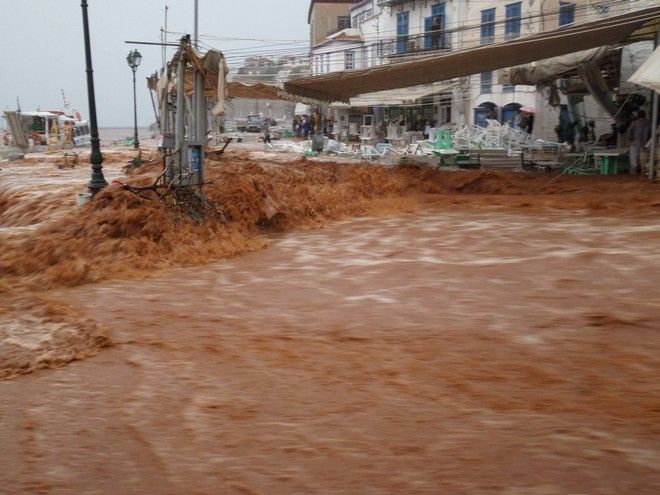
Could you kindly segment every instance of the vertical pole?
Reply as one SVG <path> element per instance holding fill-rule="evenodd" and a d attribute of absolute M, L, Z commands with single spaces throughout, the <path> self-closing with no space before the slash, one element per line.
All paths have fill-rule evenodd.
<path fill-rule="evenodd" d="M 203 163 L 204 159 L 204 147 L 206 139 L 206 101 L 204 93 L 204 79 L 201 72 L 196 71 L 197 76 L 194 90 L 197 95 L 196 103 L 195 116 L 196 123 L 195 125 L 197 133 L 196 138 L 196 169 L 194 177 L 195 183 L 201 187 L 203 183 L 204 171 Z"/>
<path fill-rule="evenodd" d="M 656 156 L 658 152 L 657 148 L 657 144 L 658 133 L 657 129 L 658 115 L 658 91 L 653 90 L 652 100 L 651 125 L 651 143 L 649 151 L 648 178 L 652 181 L 655 177 L 655 168 Z M 657 29 L 654 47 L 657 48 L 660 44 L 660 29 Z"/>
<path fill-rule="evenodd" d="M 167 56 L 167 20 L 168 8 L 169 8 L 166 4 L 165 9 L 165 20 L 164 24 L 163 43 L 163 57 L 164 61 L 163 65 L 165 69 L 166 66 Z"/>
<path fill-rule="evenodd" d="M 206 120 L 206 99 L 204 93 L 204 79 L 202 73 L 198 72 L 197 87 L 196 85 L 195 91 L 199 94 L 197 102 L 197 138 L 200 144 L 204 145 L 206 140 L 207 123 Z"/>
<path fill-rule="evenodd" d="M 194 0 L 194 37 L 193 39 L 194 43 L 194 47 L 197 51 L 198 47 L 198 0 Z"/>
<path fill-rule="evenodd" d="M 175 145 L 177 165 L 180 180 L 184 170 L 184 165 L 187 160 L 187 156 L 185 144 L 185 120 L 186 116 L 185 77 L 185 70 L 186 64 L 184 52 L 184 41 L 181 44 L 177 73 L 176 127 L 175 134 Z"/>
<path fill-rule="evenodd" d="M 137 118 L 136 93 L 136 73 L 137 67 L 132 68 L 133 76 L 134 110 L 134 149 L 139 149 L 140 144 L 138 139 Z"/>
<path fill-rule="evenodd" d="M 152 104 L 152 106 L 157 124 L 160 130 L 160 122 L 161 120 L 158 111 L 156 107 L 153 92 L 154 94 L 154 90 L 150 89 L 149 88 L 149 93 Z M 157 72 L 156 74 L 153 75 L 157 75 Z"/>
<path fill-rule="evenodd" d="M 164 71 L 166 60 L 164 40 L 164 29 L 165 28 L 161 27 L 160 32 L 161 52 L 161 67 Z"/>
<path fill-rule="evenodd" d="M 92 171 L 90 182 L 87 186 L 91 194 L 95 194 L 108 184 L 103 175 L 102 166 L 103 158 L 100 149 L 100 141 L 98 131 L 94 88 L 90 38 L 87 8 L 87 0 L 82 0 L 81 4 L 82 10 L 84 39 L 86 63 L 88 98 L 90 117 L 90 123 L 91 147 L 90 160 Z"/>
<path fill-rule="evenodd" d="M 160 104 L 160 122 L 159 120 L 161 134 L 170 133 L 170 120 L 169 97 L 169 93 L 167 87 L 163 90 L 163 94 L 159 95 L 161 99 Z M 162 77 L 166 76 L 165 72 Z"/>
<path fill-rule="evenodd" d="M 191 109 L 191 119 L 190 126 L 191 124 L 190 140 L 195 143 L 198 141 L 197 117 L 198 101 L 199 95 L 197 89 L 197 82 L 199 75 L 197 68 L 193 68 L 192 73 L 192 86 Z"/>
<path fill-rule="evenodd" d="M 162 94 L 161 109 L 161 117 L 160 121 L 161 131 L 163 135 L 171 133 L 170 125 L 171 119 L 171 107 L 169 103 L 169 93 L 166 87 L 163 96 Z M 174 177 L 174 174 L 172 166 L 172 157 L 169 148 L 164 148 L 165 156 L 165 176 L 166 184 L 171 183 Z"/>

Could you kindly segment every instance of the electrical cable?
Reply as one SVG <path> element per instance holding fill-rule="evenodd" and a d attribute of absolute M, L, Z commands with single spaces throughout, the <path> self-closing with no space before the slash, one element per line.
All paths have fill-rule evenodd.
<path fill-rule="evenodd" d="M 290 47 L 290 48 L 267 50 L 261 50 L 257 53 L 243 49 L 237 49 L 231 52 L 227 57 L 228 62 L 235 61 L 244 60 L 247 55 L 259 55 L 265 57 L 273 57 L 277 56 L 284 57 L 298 57 L 304 59 L 308 57 L 309 52 L 296 47 Z M 592 4 L 577 7 L 580 9 L 618 5 L 623 3 L 630 4 L 625 0 L 609 0 L 611 1 Z M 380 45 L 389 42 L 396 42 L 396 38 L 389 39 L 385 38 L 376 38 L 379 42 L 368 44 L 364 44 L 357 48 L 365 52 L 368 48 Z M 536 19 L 545 16 L 558 15 L 559 11 L 553 11 L 544 13 L 540 15 L 537 14 L 518 18 L 522 22 L 523 20 Z M 477 29 L 481 30 L 481 24 L 473 26 L 465 26 L 454 31 L 446 30 L 448 35 L 452 32 L 465 32 Z M 344 49 L 326 51 L 321 54 L 328 57 L 326 64 L 331 61 L 330 58 L 336 54 L 343 54 Z M 492 41 L 496 42 L 507 39 L 506 34 L 497 34 Z M 405 35 L 409 38 L 414 37 L 422 38 L 425 34 L 421 33 L 418 35 Z M 495 21 L 495 24 L 507 23 L 506 19 Z M 380 58 L 372 54 L 371 59 Z M 421 53 L 420 57 L 428 53 Z M 410 52 L 406 55 L 410 56 Z"/>

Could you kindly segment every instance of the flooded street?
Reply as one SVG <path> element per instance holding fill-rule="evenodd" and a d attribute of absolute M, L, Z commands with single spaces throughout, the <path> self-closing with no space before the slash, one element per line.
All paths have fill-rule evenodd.
<path fill-rule="evenodd" d="M 0 435 L 0 495 L 660 495 L 660 69 L 660 1 L 518 1 L 290 0 L 283 2 L 36 2 L 6 2 L 0 21 L 5 40 L 20 40 L 21 50 L 5 47 L 6 69 L 0 76 Z"/>
<path fill-rule="evenodd" d="M 120 280 L 51 291 L 48 295 L 81 308 L 107 328 L 114 345 L 91 358 L 0 383 L 0 441 L 7 456 L 0 465 L 1 493 L 103 494 L 318 493 L 476 493 L 512 495 L 658 493 L 660 484 L 660 342 L 659 330 L 660 236 L 656 214 L 635 217 L 599 216 L 580 210 L 533 212 L 494 207 L 466 209 L 457 206 L 432 209 L 416 214 L 335 222 L 322 230 L 273 235 L 268 249 L 202 266 L 179 268 L 145 280 Z"/>

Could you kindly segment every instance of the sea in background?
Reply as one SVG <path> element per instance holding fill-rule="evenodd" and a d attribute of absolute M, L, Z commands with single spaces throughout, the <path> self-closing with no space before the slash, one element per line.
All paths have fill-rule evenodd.
<path fill-rule="evenodd" d="M 107 127 L 103 128 L 99 128 L 99 135 L 101 143 L 101 146 L 109 146 L 114 145 L 128 138 L 132 139 L 134 134 L 134 129 L 131 127 Z M 141 143 L 152 140 L 152 132 L 147 128 L 142 128 L 138 127 L 138 138 Z"/>

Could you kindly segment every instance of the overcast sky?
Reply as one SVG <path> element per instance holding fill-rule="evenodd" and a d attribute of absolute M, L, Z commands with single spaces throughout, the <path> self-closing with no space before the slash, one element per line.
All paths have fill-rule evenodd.
<path fill-rule="evenodd" d="M 84 51 L 80 0 L 0 0 L 0 31 L 2 38 L 0 49 L 0 110 L 16 110 L 16 98 L 20 97 L 21 109 L 28 110 L 62 109 L 61 89 L 73 106 L 79 109 L 85 119 L 88 115 Z M 193 0 L 88 0 L 97 111 L 100 127 L 132 127 L 132 73 L 126 62 L 126 54 L 136 47 L 144 57 L 137 73 L 138 109 L 138 124 L 144 127 L 155 120 L 145 78 L 161 65 L 160 47 L 127 45 L 125 40 L 158 41 L 163 23 L 165 5 L 169 6 L 168 31 L 193 33 Z M 203 42 L 228 53 L 230 69 L 236 70 L 239 60 L 235 57 L 248 51 L 270 53 L 278 51 L 304 52 L 309 33 L 307 22 L 308 0 L 199 0 L 199 35 L 238 38 L 257 38 L 271 40 L 286 40 L 277 45 L 258 41 L 226 41 L 200 37 Z M 178 35 L 169 35 L 170 41 Z"/>

